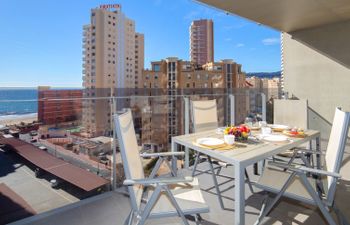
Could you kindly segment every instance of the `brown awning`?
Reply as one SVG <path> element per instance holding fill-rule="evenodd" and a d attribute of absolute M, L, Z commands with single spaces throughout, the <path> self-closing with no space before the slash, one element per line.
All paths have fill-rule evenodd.
<path fill-rule="evenodd" d="M 66 162 L 53 156 L 46 152 L 30 144 L 18 139 L 12 138 L 1 138 L 0 143 L 2 144 L 11 146 L 13 150 L 26 159 L 38 167 L 86 191 L 90 191 L 98 188 L 110 182 L 103 178 L 85 170 L 81 168 Z"/>

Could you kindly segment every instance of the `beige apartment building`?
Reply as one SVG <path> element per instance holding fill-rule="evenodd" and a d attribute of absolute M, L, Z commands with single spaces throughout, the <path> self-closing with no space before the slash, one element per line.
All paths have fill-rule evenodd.
<path fill-rule="evenodd" d="M 111 96 L 118 96 L 125 95 L 128 90 L 132 90 L 138 86 L 144 63 L 144 35 L 135 32 L 135 22 L 124 15 L 121 10 L 121 6 L 117 4 L 101 6 L 91 10 L 91 19 L 90 24 L 83 26 L 83 76 L 84 98 L 92 98 L 83 101 L 83 109 L 82 122 L 88 136 L 109 135 L 112 129 L 111 124 L 111 116 L 113 112 L 110 102 L 107 98 Z M 119 100 L 120 108 L 122 108 L 125 102 Z"/>
<path fill-rule="evenodd" d="M 227 94 L 236 91 L 245 87 L 245 73 L 242 72 L 241 65 L 236 63 L 232 60 L 223 60 L 219 62 L 214 62 L 208 63 L 199 68 L 194 64 L 188 61 L 181 60 L 175 57 L 171 57 L 160 61 L 155 61 L 151 63 L 151 68 L 143 71 L 143 90 L 145 95 L 160 95 L 156 98 L 150 98 L 148 102 L 141 111 L 142 123 L 142 143 L 148 143 L 156 146 L 161 150 L 166 147 L 171 140 L 172 136 L 177 135 L 184 131 L 183 114 L 184 109 L 183 98 L 178 96 L 182 94 L 191 95 L 191 100 L 209 99 L 214 98 L 209 96 L 200 96 L 197 94 L 210 94 L 215 92 L 215 94 L 221 93 L 221 96 L 214 96 L 217 99 L 219 124 L 224 125 L 228 120 L 230 113 L 229 101 Z M 247 112 L 245 108 L 245 97 L 235 97 L 235 106 L 236 110 L 235 121 L 244 121 Z"/>
<path fill-rule="evenodd" d="M 282 97 L 281 96 L 281 85 L 280 78 L 277 78 L 279 77 L 269 79 L 267 78 L 261 78 L 253 76 L 253 77 L 246 78 L 246 80 L 250 85 L 251 89 L 255 89 L 256 92 L 261 92 L 265 94 L 267 100 L 273 98 L 273 99 Z"/>
<path fill-rule="evenodd" d="M 246 92 L 247 104 L 247 108 L 251 113 L 260 112 L 261 110 L 262 104 L 261 93 L 264 93 L 268 102 L 271 98 L 272 99 L 280 98 L 282 93 L 281 88 L 281 82 L 279 77 L 269 79 L 267 78 L 262 78 L 254 76 L 252 77 L 247 77 L 246 80 L 250 88 Z"/>
<path fill-rule="evenodd" d="M 190 61 L 194 63 L 199 65 L 203 65 L 209 62 L 214 62 L 214 46 L 213 21 L 211 20 L 203 19 L 201 20 L 196 20 L 191 23 L 190 28 Z"/>

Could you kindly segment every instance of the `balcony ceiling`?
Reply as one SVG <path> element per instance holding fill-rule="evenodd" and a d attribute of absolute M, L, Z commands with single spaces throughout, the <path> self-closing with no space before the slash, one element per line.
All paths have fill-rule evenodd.
<path fill-rule="evenodd" d="M 197 1 L 223 10 L 257 22 L 285 32 L 292 32 L 298 30 L 312 28 L 336 22 L 350 20 L 350 0 L 197 0 Z"/>

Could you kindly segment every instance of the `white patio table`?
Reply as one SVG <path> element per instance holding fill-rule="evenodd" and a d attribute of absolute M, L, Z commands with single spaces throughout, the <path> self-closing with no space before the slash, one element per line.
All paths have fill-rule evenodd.
<path fill-rule="evenodd" d="M 198 138 L 213 137 L 223 139 L 223 134 L 217 134 L 215 130 L 201 132 L 172 137 L 172 151 L 178 151 L 178 146 L 183 146 L 227 163 L 234 165 L 235 189 L 234 200 L 235 198 L 235 218 L 234 225 L 245 225 L 245 169 L 246 167 L 292 148 L 297 147 L 302 144 L 315 140 L 316 144 L 316 150 L 320 152 L 320 131 L 310 130 L 305 131 L 306 137 L 302 138 L 290 138 L 289 142 L 277 143 L 268 142 L 264 141 L 256 142 L 239 143 L 240 147 L 234 147 L 229 150 L 216 150 L 205 148 L 195 143 Z M 320 166 L 320 158 L 317 158 L 317 165 Z M 256 135 L 256 131 L 251 134 Z"/>

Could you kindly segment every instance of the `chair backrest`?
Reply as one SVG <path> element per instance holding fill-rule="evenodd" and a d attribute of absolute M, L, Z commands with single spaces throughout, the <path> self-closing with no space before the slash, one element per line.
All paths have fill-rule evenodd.
<path fill-rule="evenodd" d="M 332 127 L 328 144 L 325 157 L 325 161 L 327 169 L 327 171 L 332 172 L 339 173 L 342 163 L 345 148 L 348 132 L 350 117 L 350 113 L 342 111 L 338 108 L 336 108 L 334 117 Z M 333 203 L 335 191 L 336 187 L 336 183 L 338 181 L 334 178 L 329 176 L 327 177 L 328 187 L 328 193 L 327 198 L 328 202 Z"/>
<path fill-rule="evenodd" d="M 114 115 L 115 129 L 117 136 L 121 155 L 125 174 L 126 179 L 142 179 L 145 177 L 141 159 L 140 154 L 138 148 L 137 140 L 134 128 L 133 120 L 131 110 L 128 111 L 120 115 Z M 134 210 L 138 210 L 140 206 L 143 192 L 143 185 L 136 185 L 134 186 L 130 186 L 129 189 L 131 204 Z"/>
<path fill-rule="evenodd" d="M 278 99 L 274 99 L 274 116 L 273 114 L 275 124 L 280 124 L 287 125 L 291 127 L 296 127 L 306 129 L 308 129 L 308 104 L 307 100 L 294 100 Z"/>
<path fill-rule="evenodd" d="M 218 121 L 217 106 L 215 98 L 214 100 L 191 101 L 192 122 L 193 124 L 193 132 L 199 132 L 218 128 Z"/>

